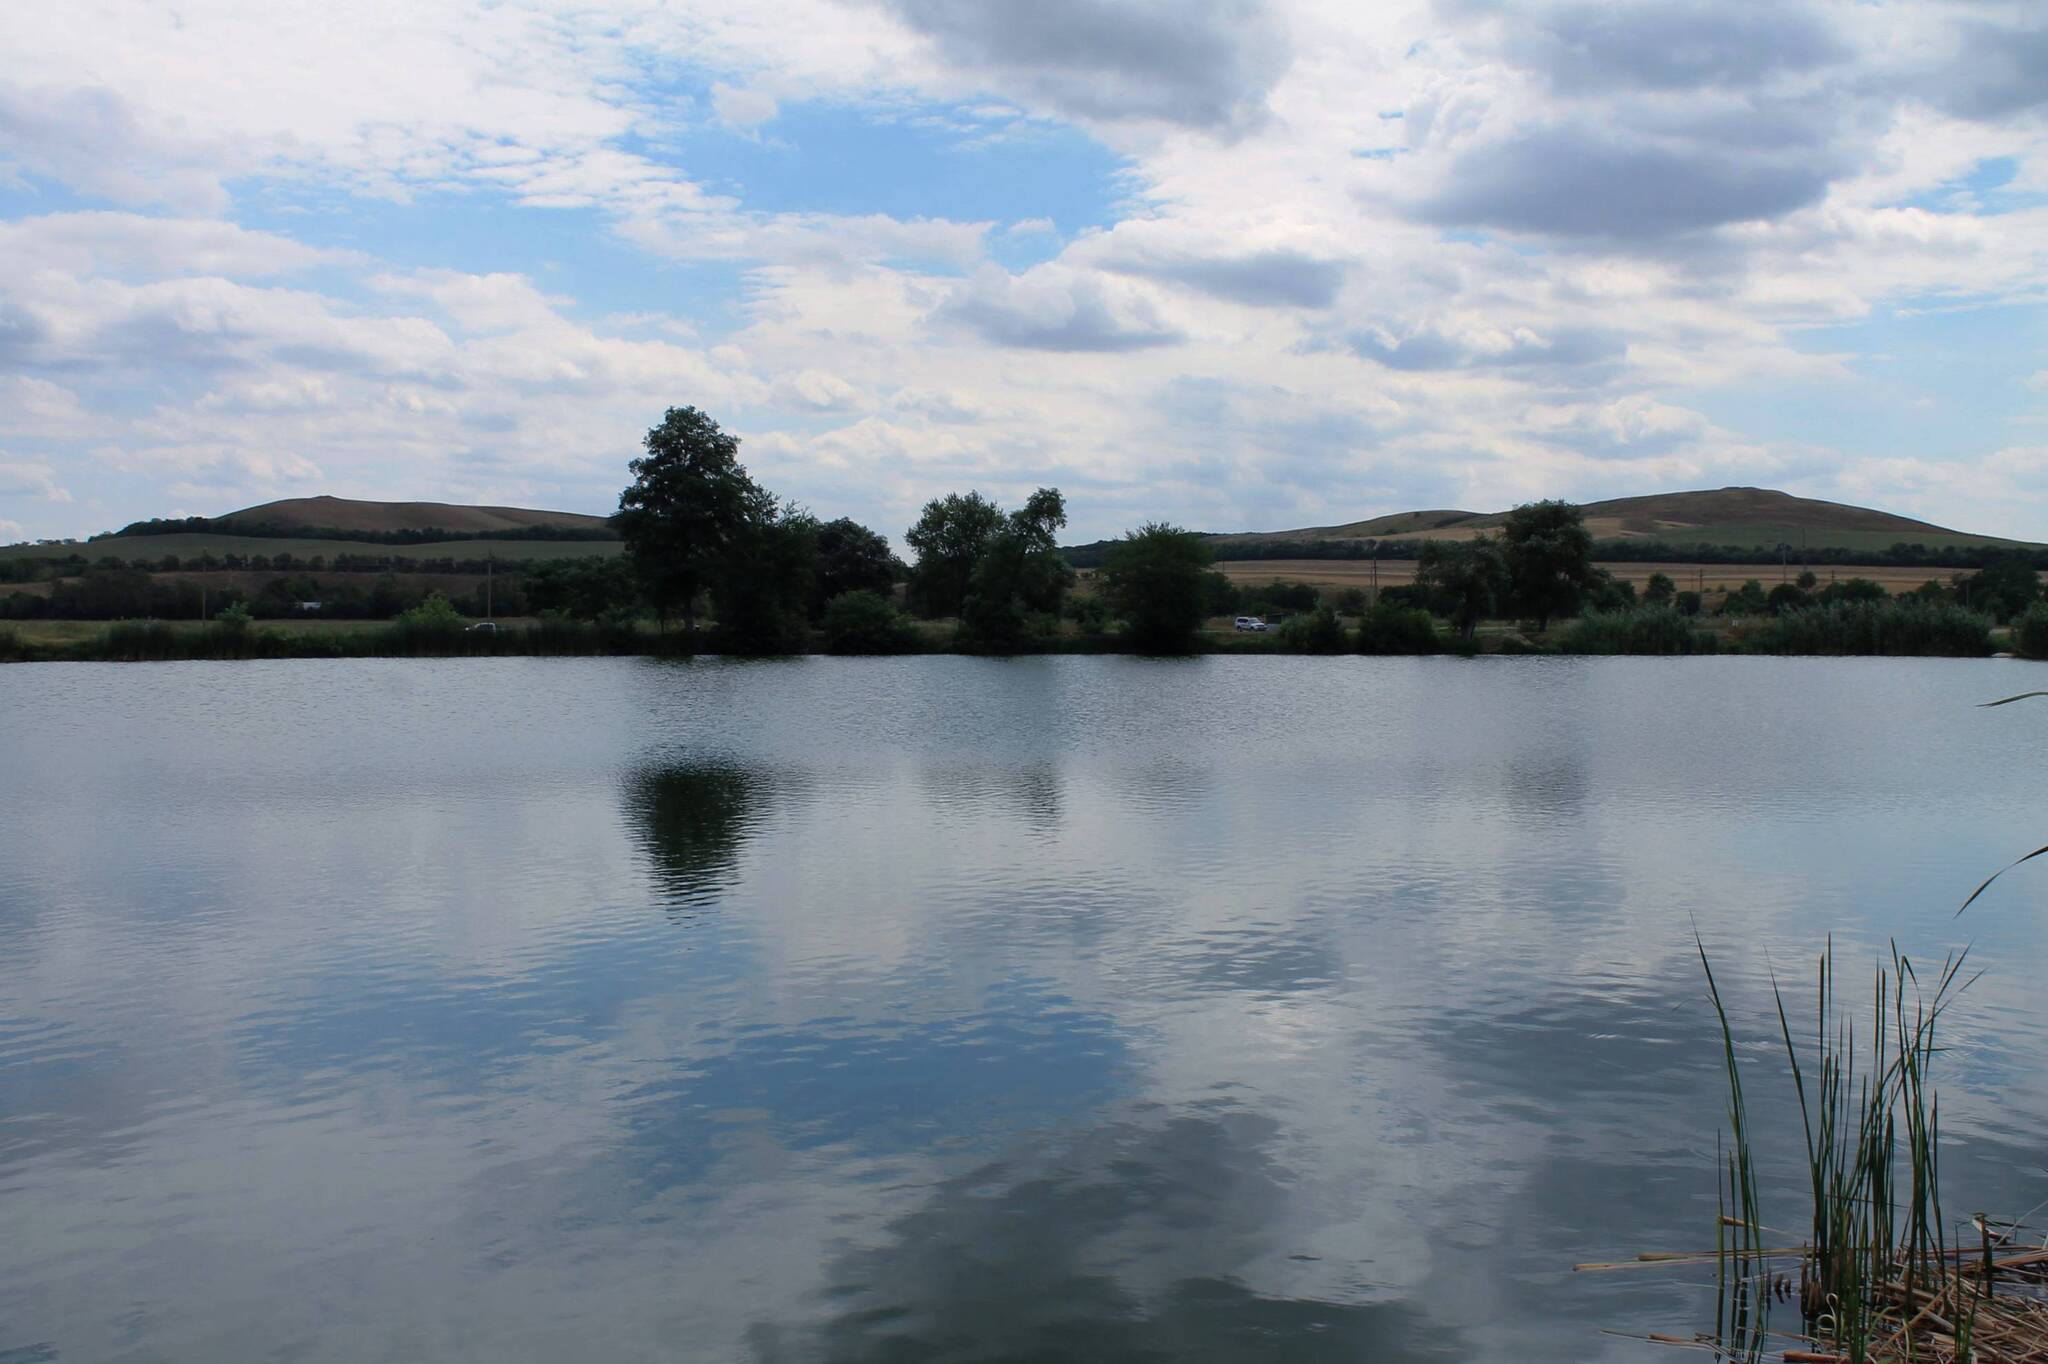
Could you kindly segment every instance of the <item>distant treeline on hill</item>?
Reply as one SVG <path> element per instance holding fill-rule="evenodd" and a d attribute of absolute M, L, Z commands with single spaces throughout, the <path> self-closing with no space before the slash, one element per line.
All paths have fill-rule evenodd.
<path fill-rule="evenodd" d="M 130 524 L 104 538 L 155 536 L 199 533 L 253 538 L 334 540 L 393 545 L 409 545 L 482 540 L 547 541 L 616 541 L 621 537 L 609 525 L 598 527 L 539 525 L 478 532 L 454 531 L 435 527 L 386 531 L 354 530 L 252 522 L 226 521 L 203 517 L 155 518 Z"/>
<path fill-rule="evenodd" d="M 1879 566 L 1959 570 L 1982 568 L 1992 561 L 2020 555 L 2040 569 L 2048 569 L 2048 550 L 2012 550 L 1991 546 L 1938 546 L 1900 542 L 1883 549 L 1856 549 L 1832 546 L 1796 550 L 1793 562 L 1822 566 Z M 1218 561 L 1292 560 L 1417 560 L 1426 541 L 1414 539 L 1366 540 L 1351 539 L 1219 541 L 1209 538 L 1211 552 Z M 1633 540 L 1595 541 L 1592 557 L 1595 562 L 1635 563 L 1752 564 L 1777 559 L 1776 547 Z M 1100 541 L 1061 549 L 1064 556 L 1074 568 L 1099 568 L 1116 541 Z"/>
<path fill-rule="evenodd" d="M 400 574 L 518 575 L 536 571 L 543 562 L 582 562 L 578 560 L 498 560 L 481 557 L 405 557 L 342 552 L 331 557 L 323 555 L 295 556 L 289 553 L 240 555 L 234 554 L 166 555 L 159 559 L 101 557 L 94 559 L 76 551 L 48 556 L 0 558 L 0 584 L 40 582 L 47 579 L 73 577 L 90 572 L 193 573 L 224 572 L 314 572 Z"/>

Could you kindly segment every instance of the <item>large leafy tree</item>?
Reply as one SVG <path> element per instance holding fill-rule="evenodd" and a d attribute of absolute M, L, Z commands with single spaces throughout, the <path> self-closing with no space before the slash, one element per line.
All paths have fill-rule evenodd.
<path fill-rule="evenodd" d="M 933 617 L 958 615 L 963 608 L 974 571 L 990 541 L 1003 529 L 1006 521 L 998 505 L 975 491 L 932 500 L 924 507 L 917 522 L 906 532 L 905 540 L 917 558 L 911 574 L 912 598 L 923 614 Z"/>
<path fill-rule="evenodd" d="M 822 620 L 826 604 L 843 594 L 867 591 L 887 598 L 904 569 L 882 535 L 846 517 L 818 525 L 816 532 L 817 554 L 816 579 L 812 602 L 812 619 Z"/>
<path fill-rule="evenodd" d="M 671 408 L 644 439 L 646 454 L 628 465 L 635 479 L 622 493 L 614 519 L 643 594 L 665 624 L 671 613 L 680 611 L 689 629 L 696 629 L 695 600 L 709 585 L 733 540 L 742 530 L 774 520 L 775 500 L 752 481 L 738 459 L 739 439 L 725 433 L 709 415 L 693 407 Z"/>
<path fill-rule="evenodd" d="M 760 655 L 801 652 L 809 644 L 809 608 L 813 596 L 818 552 L 818 524 L 810 514 L 794 509 L 777 510 L 771 497 L 760 515 L 747 520 L 729 537 L 712 569 L 710 585 L 723 645 L 736 653 Z"/>
<path fill-rule="evenodd" d="M 2041 596 L 2039 576 L 2029 556 L 2022 554 L 1987 554 L 1982 570 L 1958 582 L 1958 590 L 1971 608 L 1989 613 L 1996 619 L 2003 621 L 2023 612 Z"/>
<path fill-rule="evenodd" d="M 1417 582 L 1450 618 L 1464 639 L 1471 639 L 1479 622 L 1496 609 L 1508 586 L 1507 566 L 1500 545 L 1489 537 L 1481 536 L 1466 542 L 1434 540 L 1424 542 L 1418 558 Z"/>
<path fill-rule="evenodd" d="M 1141 526 L 1110 547 L 1100 574 L 1103 593 L 1114 612 L 1126 622 L 1133 644 L 1152 652 L 1179 652 L 1193 644 L 1206 613 L 1209 590 L 1207 578 L 1210 553 L 1204 540 L 1194 533 L 1166 523 L 1152 522 Z"/>
<path fill-rule="evenodd" d="M 1058 552 L 1056 534 L 1066 523 L 1063 498 L 1056 488 L 1040 488 L 987 540 L 970 576 L 967 594 L 961 608 L 962 638 L 972 648 L 1005 653 L 1020 647 L 1032 632 L 1034 618 L 1057 614 L 1075 573 Z"/>
<path fill-rule="evenodd" d="M 1577 506 L 1563 501 L 1545 500 L 1519 506 L 1508 514 L 1502 527 L 1501 542 L 1513 604 L 1536 621 L 1538 630 L 1545 630 L 1551 618 L 1576 613 L 1584 593 L 1597 583 L 1592 561 L 1592 540 Z"/>

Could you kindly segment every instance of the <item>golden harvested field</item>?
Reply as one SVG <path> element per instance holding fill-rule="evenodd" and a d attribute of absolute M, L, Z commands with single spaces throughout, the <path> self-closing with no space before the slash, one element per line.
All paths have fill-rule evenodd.
<path fill-rule="evenodd" d="M 1373 586 L 1374 563 L 1369 560 L 1273 560 L 1218 561 L 1214 566 L 1237 584 L 1259 585 L 1278 581 L 1301 582 L 1338 589 Z M 1598 565 L 1619 579 L 1635 583 L 1639 590 L 1653 573 L 1662 572 L 1672 577 L 1681 590 L 1721 591 L 1736 588 L 1751 577 L 1760 580 L 1767 589 L 1785 579 L 1779 563 L 1731 565 L 1609 563 Z M 1823 587 L 1832 580 L 1860 577 L 1875 581 L 1894 593 L 1915 589 L 1931 578 L 1945 583 L 1952 572 L 1919 568 L 1854 566 L 1813 569 Z M 1412 583 L 1416 567 L 1415 560 L 1381 560 L 1377 567 L 1381 587 Z M 1795 579 L 1800 567 L 1794 563 L 1788 572 Z"/>

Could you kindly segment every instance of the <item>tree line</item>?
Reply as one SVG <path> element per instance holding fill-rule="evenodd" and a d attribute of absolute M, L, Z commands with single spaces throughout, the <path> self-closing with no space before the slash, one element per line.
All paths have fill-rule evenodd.
<path fill-rule="evenodd" d="M 50 594 L 0 597 L 0 616 L 189 617 L 226 606 L 263 617 L 297 614 L 316 599 L 322 614 L 391 618 L 432 605 L 443 613 L 525 615 L 601 625 L 615 641 L 651 614 L 664 637 L 672 621 L 683 627 L 677 647 L 753 654 L 911 651 L 939 638 L 916 618 L 957 620 L 949 641 L 959 650 L 1003 655 L 1053 646 L 1055 638 L 1165 653 L 1198 649 L 1205 620 L 1235 614 L 1266 615 L 1280 628 L 1260 644 L 1310 651 L 1420 652 L 1438 647 L 1437 618 L 1446 621 L 1456 645 L 1469 647 L 1482 620 L 1512 618 L 1540 639 L 1556 620 L 1606 619 L 1610 638 L 1691 638 L 1694 626 L 1669 624 L 1707 612 L 1708 600 L 1656 572 L 1642 593 L 1595 565 L 1596 546 L 1576 505 L 1552 500 L 1517 506 L 1493 534 L 1418 542 L 1415 582 L 1374 594 L 1296 584 L 1235 585 L 1212 566 L 1210 537 L 1155 521 L 1098 546 L 1090 591 L 1077 591 L 1080 575 L 1056 541 L 1068 518 L 1061 491 L 1045 486 L 1009 510 L 976 490 L 929 500 L 902 538 L 914 557 L 905 564 L 881 534 L 848 518 L 825 521 L 759 485 L 739 459 L 740 441 L 697 407 L 678 407 L 647 432 L 611 522 L 624 553 L 499 565 L 505 576 L 451 601 L 421 592 L 388 572 L 362 587 L 290 572 L 320 563 L 271 555 L 269 566 L 286 571 L 247 597 L 112 566 L 55 584 Z M 2034 609 L 2042 594 L 2028 555 L 1992 555 L 1975 574 L 1917 590 L 1915 600 L 2005 622 Z M 1856 579 L 1821 589 L 1811 573 L 1767 591 L 1754 579 L 1719 602 L 1723 616 L 1774 619 L 1888 599 L 1881 586 Z M 475 572 L 489 562 L 448 560 Z M 1626 612 L 1655 612 L 1630 625 Z"/>
<path fill-rule="evenodd" d="M 2019 558 L 2035 569 L 2048 569 L 2048 549 L 1945 545 L 1931 547 L 1921 543 L 1896 542 L 1880 550 L 1827 546 L 1798 549 L 1798 562 L 1804 567 L 1898 567 L 1953 571 L 1978 568 L 2003 559 Z M 1235 539 L 1210 547 L 1232 561 L 1288 560 L 1413 562 L 1421 558 L 1430 540 L 1422 539 Z M 1599 563 L 1649 563 L 1750 564 L 1777 557 L 1778 546 L 1632 539 L 1593 540 L 1591 557 Z M 1099 541 L 1065 548 L 1062 552 L 1076 568 L 1099 567 L 1115 541 Z"/>

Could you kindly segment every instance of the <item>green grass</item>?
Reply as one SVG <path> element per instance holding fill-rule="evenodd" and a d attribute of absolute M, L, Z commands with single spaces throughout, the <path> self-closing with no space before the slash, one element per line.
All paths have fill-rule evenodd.
<path fill-rule="evenodd" d="M 94 562 L 104 557 L 154 562 L 172 554 L 186 561 L 206 554 L 273 557 L 285 552 L 302 561 L 319 554 L 331 561 L 341 553 L 411 560 L 495 558 L 512 562 L 618 554 L 623 546 L 617 541 L 464 540 L 412 545 L 389 545 L 366 542 L 309 538 L 277 538 L 195 534 L 113 537 L 70 545 L 0 545 L 0 558 L 66 557 L 77 553 Z"/>

